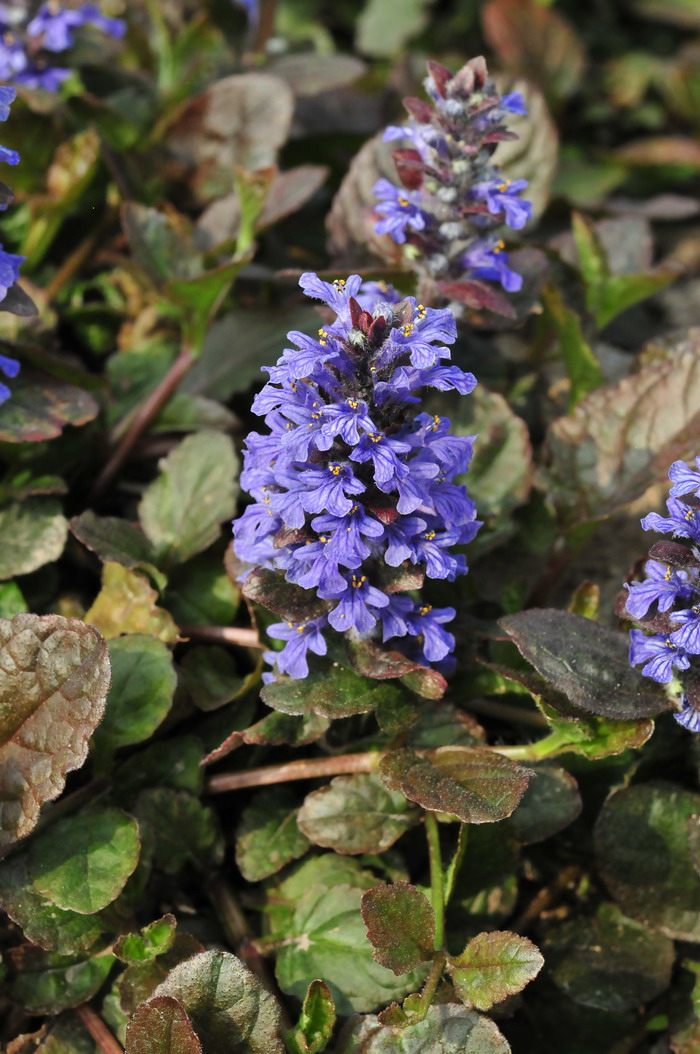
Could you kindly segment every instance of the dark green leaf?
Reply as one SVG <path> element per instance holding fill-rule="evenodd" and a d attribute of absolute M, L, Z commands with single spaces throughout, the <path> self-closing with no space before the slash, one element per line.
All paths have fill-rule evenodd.
<path fill-rule="evenodd" d="M 300 1016 L 296 1026 L 288 1032 L 285 1038 L 287 1047 L 291 1054 L 318 1054 L 325 1049 L 331 1037 L 336 1018 L 335 1009 L 331 992 L 325 982 L 317 979 L 311 982 L 304 999 Z"/>
<path fill-rule="evenodd" d="M 175 937 L 176 921 L 174 915 L 168 914 L 159 919 L 154 921 L 143 928 L 139 934 L 133 933 L 121 936 L 114 945 L 114 953 L 122 961 L 128 964 L 148 962 L 167 951 L 172 947 Z"/>
<path fill-rule="evenodd" d="M 318 740 L 328 729 L 330 725 L 329 719 L 313 715 L 298 717 L 273 712 L 249 728 L 233 730 L 220 745 L 203 758 L 203 763 L 209 765 L 219 760 L 245 743 L 255 745 L 275 745 L 288 744 L 294 746 L 301 746 Z"/>
<path fill-rule="evenodd" d="M 511 1048 L 494 1022 L 472 1010 L 454 1003 L 431 1005 L 425 1018 L 403 1028 L 384 1027 L 373 1014 L 352 1019 L 336 1054 L 510 1054 Z"/>
<path fill-rule="evenodd" d="M 0 405 L 0 441 L 16 443 L 46 440 L 58 437 L 66 425 L 80 426 L 94 419 L 99 411 L 99 404 L 90 393 L 66 381 L 53 377 L 46 373 L 23 365 L 21 372 L 12 385 L 12 398 Z"/>
<path fill-rule="evenodd" d="M 165 295 L 175 304 L 183 319 L 183 330 L 193 350 L 198 352 L 201 348 L 210 318 L 225 295 L 238 274 L 251 258 L 249 254 L 232 262 L 198 275 L 179 278 L 170 278 L 164 288 Z"/>
<path fill-rule="evenodd" d="M 614 719 L 632 719 L 651 716 L 669 708 L 668 700 L 659 687 L 628 664 L 629 641 L 627 635 L 572 613 L 554 609 L 531 609 L 501 619 L 499 623 L 509 634 L 522 654 L 554 688 L 564 693 L 573 707 L 587 712 Z"/>
<path fill-rule="evenodd" d="M 643 784 L 619 790 L 608 799 L 596 823 L 595 838 L 598 866 L 607 886 L 626 914 L 647 924 L 671 938 L 694 941 L 700 940 L 700 878 L 693 865 L 688 839 L 688 819 L 700 811 L 700 796 L 668 784 L 655 785 Z"/>
<path fill-rule="evenodd" d="M 170 653 L 164 643 L 151 637 L 134 634 L 111 639 L 108 646 L 112 677 L 104 718 L 94 735 L 93 742 L 98 755 L 111 754 L 120 747 L 144 741 L 158 728 L 170 709 L 176 685 L 176 677 Z"/>
<path fill-rule="evenodd" d="M 203 750 L 201 741 L 191 734 L 155 742 L 141 751 L 130 756 L 117 770 L 115 778 L 115 791 L 126 799 L 146 787 L 164 786 L 198 795 L 202 791 L 203 773 L 201 766 Z"/>
<path fill-rule="evenodd" d="M 234 955 L 221 951 L 206 951 L 175 967 L 161 985 L 156 989 L 155 996 L 172 996 L 180 1002 L 186 1011 L 202 1044 L 203 1054 L 284 1054 L 284 1047 L 280 1035 L 280 1009 L 274 997 L 264 989 L 260 982 Z"/>
<path fill-rule="evenodd" d="M 488 1010 L 495 1004 L 520 991 L 538 974 L 545 961 L 536 946 L 526 938 L 505 930 L 480 934 L 469 941 L 462 954 L 450 960 L 450 971 L 457 994 L 463 1002 L 480 1010 Z"/>
<path fill-rule="evenodd" d="M 38 1032 L 28 1036 L 21 1036 L 10 1042 L 5 1054 L 96 1054 L 97 1047 L 90 1035 L 76 1016 L 69 1013 L 63 1014 L 44 1024 Z"/>
<path fill-rule="evenodd" d="M 0 845 L 7 845 L 29 833 L 36 823 L 41 804 L 58 796 L 63 789 L 66 773 L 82 765 L 87 755 L 88 740 L 103 715 L 109 680 L 109 667 L 106 644 L 98 632 L 77 619 L 19 614 L 11 620 L 0 620 L 0 821 Z"/>
<path fill-rule="evenodd" d="M 240 676 L 237 664 L 230 652 L 220 646 L 196 646 L 187 653 L 182 663 L 183 679 L 193 701 L 200 710 L 207 711 L 218 709 L 235 699 L 246 686 L 245 679 Z"/>
<path fill-rule="evenodd" d="M 72 518 L 70 522 L 70 528 L 75 537 L 100 558 L 104 562 L 116 562 L 130 569 L 151 564 L 153 559 L 153 552 L 143 532 L 139 526 L 121 518 L 98 516 L 89 509 L 79 516 Z"/>
<path fill-rule="evenodd" d="M 434 945 L 435 913 L 428 899 L 416 887 L 404 882 L 397 882 L 390 885 L 379 886 L 364 893 L 361 903 L 362 916 L 367 928 L 367 936 L 374 948 L 373 956 L 376 961 L 398 975 L 408 972 L 423 962 L 432 958 Z"/>
<path fill-rule="evenodd" d="M 214 554 L 206 553 L 177 568 L 171 578 L 165 597 L 165 603 L 179 625 L 195 624 L 228 626 L 232 624 L 238 611 L 240 599 L 240 588 L 231 579 L 224 569 L 222 561 Z"/>
<path fill-rule="evenodd" d="M 192 278 L 200 274 L 203 269 L 201 254 L 195 250 L 189 221 L 172 208 L 167 213 L 133 202 L 127 202 L 122 209 L 122 226 L 135 260 L 152 281 L 160 288 L 172 278 Z"/>
<path fill-rule="evenodd" d="M 117 809 L 104 808 L 57 821 L 33 840 L 30 851 L 32 879 L 36 889 L 57 906 L 84 914 L 93 914 L 108 905 L 118 896 L 138 863 L 140 848 L 138 826 L 133 819 Z"/>
<path fill-rule="evenodd" d="M 56 499 L 45 497 L 32 497 L 23 502 L 9 502 L 0 511 L 0 530 L 3 540 L 2 553 L 0 557 L 0 580 L 5 580 L 18 575 L 27 574 L 59 558 L 63 552 L 68 532 L 68 524 L 61 512 L 61 505 Z"/>
<path fill-rule="evenodd" d="M 441 747 L 422 756 L 406 749 L 390 751 L 382 758 L 379 771 L 384 782 L 391 790 L 400 790 L 411 800 L 428 810 L 453 814 L 464 822 L 473 823 L 495 822 L 510 815 L 522 797 L 528 783 L 530 772 L 504 756 L 482 748 L 460 747 Z"/>
<path fill-rule="evenodd" d="M 126 1028 L 126 1054 L 201 1054 L 202 1047 L 183 1005 L 172 996 L 159 996 L 140 1004 Z"/>
<path fill-rule="evenodd" d="M 186 791 L 160 787 L 145 790 L 139 795 L 135 811 L 140 823 L 147 824 L 153 844 L 155 861 L 168 874 L 175 874 L 190 860 L 199 866 L 207 862 L 220 863 L 223 857 L 223 843 L 216 816 L 212 810 Z"/>
<path fill-rule="evenodd" d="M 508 822 L 521 844 L 529 844 L 545 840 L 571 824 L 581 812 L 582 802 L 576 781 L 564 768 L 550 764 L 533 765 L 534 774 L 519 804 L 511 815 Z"/>
<path fill-rule="evenodd" d="M 399 685 L 374 681 L 360 677 L 351 670 L 336 664 L 322 673 L 311 674 L 305 678 L 280 680 L 264 687 L 261 693 L 262 700 L 272 708 L 287 714 L 298 715 L 313 713 L 334 719 L 372 711 L 380 705 L 396 704 L 405 694 Z"/>
<path fill-rule="evenodd" d="M 221 522 L 232 517 L 235 509 L 237 461 L 231 440 L 218 432 L 202 432 L 185 438 L 161 463 L 159 476 L 145 491 L 139 506 L 139 515 L 143 528 L 157 555 L 157 559 L 169 563 L 183 562 L 209 546 L 219 535 Z"/>
<path fill-rule="evenodd" d="M 295 799 L 286 791 L 275 787 L 259 792 L 254 799 L 243 811 L 236 836 L 235 854 L 237 866 L 246 880 L 250 882 L 259 881 L 275 873 L 292 860 L 296 859 L 305 853 L 309 845 L 308 839 L 297 826 L 297 809 Z"/>
<path fill-rule="evenodd" d="M 55 1014 L 64 1009 L 81 1005 L 92 997 L 103 984 L 115 960 L 113 955 L 105 953 L 91 957 L 86 954 L 69 956 L 43 950 L 33 945 L 24 945 L 13 950 L 12 959 L 17 972 L 11 988 L 12 997 L 25 1006 L 30 1013 L 44 1013 Z"/>
<path fill-rule="evenodd" d="M 675 956 L 674 946 L 671 940 L 641 924 L 626 918 L 614 904 L 602 904 L 593 919 L 571 919 L 555 926 L 548 932 L 545 951 L 552 978 L 559 987 L 578 1003 L 609 1011 L 632 1009 L 655 998 L 669 985 Z"/>
<path fill-rule="evenodd" d="M 376 774 L 356 774 L 336 777 L 326 786 L 307 795 L 299 812 L 298 825 L 311 842 L 341 853 L 380 853 L 390 847 L 401 835 L 419 820 L 419 811 L 410 805 L 403 793 L 388 790 Z"/>

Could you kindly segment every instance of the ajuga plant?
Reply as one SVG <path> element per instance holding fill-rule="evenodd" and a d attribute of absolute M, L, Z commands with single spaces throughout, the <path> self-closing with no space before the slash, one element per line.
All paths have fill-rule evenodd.
<path fill-rule="evenodd" d="M 17 298 L 7 294 L 15 287 L 19 272 L 19 267 L 24 257 L 6 252 L 0 243 L 0 310 L 15 311 L 13 303 Z M 10 112 L 10 106 L 16 96 L 16 89 L 6 86 L 0 86 L 0 121 L 6 121 Z M 8 380 L 16 377 L 20 368 L 19 362 L 11 357 L 0 355 L 0 370 Z M 16 151 L 0 145 L 0 161 L 13 165 L 19 163 L 20 157 Z M 4 184 L 0 184 L 0 209 L 4 210 L 12 199 L 12 191 Z M 7 385 L 0 382 L 0 403 L 6 401 L 11 393 Z"/>
<path fill-rule="evenodd" d="M 404 245 L 407 262 L 418 271 L 420 295 L 427 300 L 438 292 L 471 306 L 509 312 L 507 300 L 483 282 L 499 282 L 507 292 L 516 292 L 522 287 L 522 277 L 510 268 L 505 244 L 498 232 L 504 225 L 520 231 L 531 216 L 531 204 L 521 197 L 528 181 L 505 179 L 491 158 L 500 141 L 517 138 L 505 125 L 508 114 L 525 114 L 523 95 L 517 92 L 501 96 L 488 76 L 485 60 L 478 56 L 454 74 L 436 62 L 429 62 L 425 86 L 433 104 L 415 97 L 403 100 L 411 119 L 407 125 L 387 127 L 384 138 L 388 141 L 409 140 L 411 145 L 393 151 L 400 187 L 383 178 L 374 186 L 381 218 L 376 225 L 376 232 L 390 234 L 395 241 Z"/>
<path fill-rule="evenodd" d="M 308 675 L 308 652 L 326 655 L 328 631 L 395 643 L 425 663 L 441 662 L 454 648 L 454 636 L 443 627 L 455 617 L 454 608 L 436 608 L 404 591 L 402 566 L 406 561 L 418 571 L 411 584 L 420 586 L 423 577 L 452 580 L 467 570 L 465 556 L 450 550 L 472 539 L 479 526 L 473 501 L 454 479 L 468 469 L 473 439 L 449 434 L 449 419 L 420 411 L 420 393 L 427 388 L 471 393 L 476 379 L 455 365 L 445 365 L 457 328 L 451 311 L 428 308 L 389 289 L 383 292 L 355 275 L 329 283 L 308 272 L 299 281 L 306 294 L 323 301 L 335 316 L 312 337 L 295 331 L 287 335 L 296 348 L 286 349 L 253 404 L 254 412 L 264 417 L 270 434 L 249 434 L 241 483 L 255 500 L 234 525 L 236 555 L 248 564 L 272 570 L 324 602 L 318 617 L 270 625 L 268 635 L 286 642 L 282 652 L 266 654 L 280 672 L 299 679 Z"/>
<path fill-rule="evenodd" d="M 125 33 L 125 23 L 120 19 L 105 17 L 94 3 L 63 4 L 57 0 L 50 0 L 36 9 L 29 3 L 0 3 L 0 79 L 30 88 L 40 88 L 47 91 L 57 91 L 60 85 L 71 73 L 70 68 L 54 66 L 50 56 L 68 50 L 74 43 L 74 30 L 85 25 L 93 26 L 113 37 L 120 38 Z"/>
<path fill-rule="evenodd" d="M 659 541 L 652 546 L 645 568 L 646 580 L 629 584 L 624 613 L 641 626 L 630 631 L 630 663 L 635 666 L 643 664 L 641 673 L 663 684 L 670 684 L 676 676 L 681 683 L 680 710 L 674 716 L 679 723 L 694 732 L 700 732 L 700 602 L 700 473 L 689 469 L 684 461 L 675 461 L 668 473 L 672 484 L 667 505 L 668 517 L 652 512 L 641 520 L 644 530 L 653 530 L 685 541 Z M 700 457 L 696 457 L 696 465 L 700 470 Z"/>

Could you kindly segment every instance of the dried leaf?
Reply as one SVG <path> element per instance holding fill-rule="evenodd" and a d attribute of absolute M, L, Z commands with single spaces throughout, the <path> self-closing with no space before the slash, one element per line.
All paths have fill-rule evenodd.
<path fill-rule="evenodd" d="M 0 694 L 2 719 L 0 723 L 0 845 L 7 845 L 29 833 L 36 823 L 41 804 L 58 796 L 63 789 L 66 773 L 82 765 L 87 755 L 88 740 L 103 715 L 109 680 L 109 668 L 106 643 L 97 631 L 76 619 L 20 614 L 10 620 L 0 620 Z"/>
<path fill-rule="evenodd" d="M 86 621 L 95 626 L 108 639 L 115 638 L 123 634 L 145 634 L 168 643 L 174 643 L 178 638 L 178 630 L 169 612 L 157 605 L 158 593 L 151 587 L 147 578 L 138 572 L 129 570 L 120 563 L 108 562 L 103 565 L 101 589 L 85 616 Z"/>

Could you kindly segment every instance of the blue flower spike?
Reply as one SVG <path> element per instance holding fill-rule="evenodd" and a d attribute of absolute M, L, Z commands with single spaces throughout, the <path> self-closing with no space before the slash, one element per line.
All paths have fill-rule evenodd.
<path fill-rule="evenodd" d="M 336 317 L 320 327 L 315 338 L 294 331 L 287 336 L 294 347 L 285 350 L 252 407 L 265 421 L 270 433 L 250 433 L 240 482 L 254 500 L 234 524 L 234 551 L 246 565 L 270 569 L 324 603 L 326 613 L 305 622 L 276 623 L 269 628 L 270 637 L 286 642 L 282 651 L 265 653 L 276 672 L 265 675 L 304 678 L 309 673 L 308 654 L 326 655 L 328 633 L 390 643 L 421 663 L 441 662 L 454 650 L 454 637 L 445 626 L 456 616 L 453 607 L 435 608 L 390 585 L 399 565 L 413 566 L 426 577 L 450 581 L 467 572 L 466 558 L 452 549 L 473 539 L 479 527 L 474 504 L 456 478 L 468 470 L 474 438 L 451 435 L 447 419 L 420 411 L 419 393 L 427 387 L 471 393 L 476 378 L 453 365 L 443 365 L 457 331 L 450 311 L 430 309 L 380 283 L 363 283 L 358 274 L 329 284 L 309 272 L 299 282 L 307 295 L 322 300 Z"/>

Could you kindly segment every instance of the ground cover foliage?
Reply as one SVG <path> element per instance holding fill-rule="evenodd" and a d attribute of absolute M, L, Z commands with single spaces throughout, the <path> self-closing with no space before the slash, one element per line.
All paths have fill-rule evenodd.
<path fill-rule="evenodd" d="M 100 10 L 127 23 L 125 35 L 81 27 L 55 91 L 21 82 L 2 134 L 22 159 L 12 170 L 13 204 L 1 215 L 3 250 L 26 258 L 0 318 L 0 353 L 21 365 L 0 408 L 0 1046 L 10 1054 L 333 1054 L 559 1052 L 570 1054 L 690 1054 L 700 1048 L 700 747 L 673 716 L 681 704 L 677 680 L 663 686 L 630 665 L 622 583 L 640 579 L 651 540 L 638 521 L 651 510 L 664 513 L 670 463 L 700 455 L 700 209 L 697 202 L 700 10 L 690 0 L 627 0 L 585 9 L 572 1 L 314 0 L 105 3 Z M 424 582 L 411 563 L 389 568 L 381 587 L 454 608 L 455 665 L 443 671 L 373 640 L 329 639 L 327 656 L 309 655 L 309 675 L 265 683 L 262 651 L 282 648 L 267 626 L 324 617 L 328 603 L 264 567 L 241 582 L 229 524 L 250 503 L 239 483 L 244 438 L 258 423 L 250 407 L 292 330 L 315 335 L 329 320 L 298 289 L 299 274 L 313 270 L 330 282 L 356 272 L 459 316 L 453 363 L 479 380 L 471 395 L 431 390 L 420 409 L 450 418 L 456 436 L 477 436 L 467 482 L 483 526 L 464 551 L 470 575 Z M 377 231 L 375 183 L 398 178 L 384 127 L 402 122 L 402 97 L 422 98 L 426 60 L 454 71 L 483 54 L 500 93 L 522 95 L 528 115 L 513 112 L 495 157 L 508 180 L 529 180 L 530 222 L 504 234 L 510 266 L 524 277 L 519 290 L 453 277 L 437 283 L 404 245 Z M 691 562 L 665 541 L 651 555 L 683 569 Z"/>

